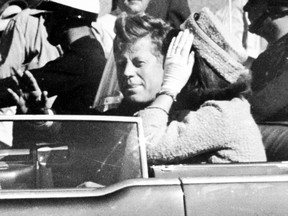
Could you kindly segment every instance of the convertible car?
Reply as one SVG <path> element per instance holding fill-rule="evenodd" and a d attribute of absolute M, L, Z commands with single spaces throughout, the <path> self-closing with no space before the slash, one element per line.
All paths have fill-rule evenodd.
<path fill-rule="evenodd" d="M 85 116 L 28 116 L 1 116 L 1 122 L 13 123 L 14 128 L 13 143 L 14 148 L 0 149 L 0 208 L 1 216 L 22 215 L 36 216 L 43 215 L 126 215 L 158 215 L 175 215 L 179 216 L 196 215 L 287 215 L 288 209 L 287 201 L 288 195 L 288 165 L 285 161 L 280 162 L 230 164 L 183 164 L 148 166 L 145 151 L 145 142 L 141 123 L 141 119 L 135 117 Z"/>

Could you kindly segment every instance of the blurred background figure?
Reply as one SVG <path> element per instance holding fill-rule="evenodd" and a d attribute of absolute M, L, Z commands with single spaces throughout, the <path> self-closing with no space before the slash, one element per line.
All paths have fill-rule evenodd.
<path fill-rule="evenodd" d="M 44 20 L 43 15 L 45 11 L 40 9 L 31 8 L 27 8 L 20 13 L 16 16 L 11 19 L 4 31 L 0 41 L 0 78 L 5 78 L 12 75 L 16 72 L 21 73 L 25 70 L 28 70 L 41 67 L 45 65 L 46 63 L 59 57 L 61 52 L 60 49 L 50 44 L 47 40 L 47 33 L 46 29 L 44 25 Z M 38 0 L 38 5 L 43 1 Z M 35 4 L 34 4 L 34 6 L 40 6 Z"/>
<path fill-rule="evenodd" d="M 99 88 L 96 95 L 93 107 L 101 111 L 105 111 L 109 109 L 114 108 L 118 106 L 122 99 L 122 95 L 119 90 L 113 53 L 112 52 L 113 40 L 115 36 L 114 27 L 115 22 L 117 17 L 121 12 L 125 12 L 128 14 L 144 14 L 146 13 L 153 16 L 157 18 L 161 18 L 169 23 L 175 28 L 179 28 L 180 24 L 185 21 L 190 14 L 190 11 L 187 0 L 140 0 L 136 1 L 122 0 L 113 0 L 112 9 L 113 9 L 111 13 L 99 18 L 99 20 L 93 26 L 95 27 L 98 37 L 97 37 L 102 44 L 105 54 L 106 58 L 108 58 L 107 62 Z"/>
<path fill-rule="evenodd" d="M 1 33 L 0 48 L 0 79 L 12 76 L 17 71 L 20 73 L 27 69 L 32 69 L 44 66 L 47 62 L 55 59 L 60 56 L 60 50 L 50 44 L 47 40 L 47 34 L 46 29 L 43 24 L 44 23 L 43 12 L 44 11 L 35 9 L 41 2 L 41 0 L 10 0 L 6 1 L 2 1 L 3 4 L 0 10 L 1 11 L 0 28 Z M 0 141 L 7 146 L 12 146 L 12 123 L 8 122 L 1 122 L 0 127 Z M 0 115 L 14 115 L 16 112 L 16 107 L 8 107 L 0 109 Z M 3 96 L 6 92 L 0 92 Z M 51 99 L 52 104 L 53 99 Z"/>
<path fill-rule="evenodd" d="M 191 13 L 190 10 L 187 0 L 151 0 L 145 12 L 150 15 L 157 18 L 161 18 L 162 19 L 168 23 L 174 28 L 179 28 L 182 23 L 188 18 Z"/>
<path fill-rule="evenodd" d="M 215 14 L 229 33 L 231 37 L 234 37 L 236 42 L 241 44 L 246 51 L 249 57 L 253 59 L 257 58 L 257 57 L 266 47 L 267 43 L 260 36 L 253 34 L 248 31 L 248 27 L 250 22 L 247 15 L 243 9 L 244 6 L 247 2 L 247 0 L 231 0 L 229 5 L 228 3 L 223 7 L 215 12 Z"/>
<path fill-rule="evenodd" d="M 1 33 L 4 31 L 8 24 L 11 19 L 12 18 L 23 10 L 27 8 L 32 8 L 37 6 L 39 2 L 39 0 L 0 0 L 0 31 Z"/>
<path fill-rule="evenodd" d="M 129 14 L 142 14 L 146 13 L 155 17 L 160 18 L 171 24 L 174 28 L 179 28 L 180 24 L 184 22 L 190 14 L 190 11 L 187 0 L 140 0 L 136 1 L 124 0 L 113 0 L 112 5 L 111 12 L 100 17 L 96 22 L 92 24 L 96 29 L 99 41 L 101 42 L 107 59 L 112 49 L 112 42 L 115 36 L 114 27 L 115 21 L 117 17 L 121 12 L 125 12 Z"/>
<path fill-rule="evenodd" d="M 0 14 L 0 35 L 4 31 L 8 24 L 11 18 L 23 10 L 26 6 L 25 2 L 19 1 L 9 1 L 11 2 L 7 2 L 1 7 Z"/>
<path fill-rule="evenodd" d="M 0 14 L 0 37 L 7 26 L 12 17 L 13 17 L 23 10 L 23 9 L 27 7 L 27 6 L 26 2 L 19 0 L 2 1 L 1 3 Z M 6 148 L 12 145 L 12 127 L 13 127 L 12 123 L 6 122 L 1 122 L 0 125 L 0 148 Z M 0 115 L 5 115 L 14 114 L 16 109 L 15 107 L 13 108 L 0 109 Z"/>
<path fill-rule="evenodd" d="M 119 0 L 115 1 L 116 0 L 113 1 L 112 10 L 110 13 L 106 14 L 98 19 L 97 22 L 93 22 L 92 25 L 95 29 L 95 34 L 97 38 L 100 42 L 104 50 L 106 58 L 108 58 L 111 52 L 113 44 L 113 40 L 115 37 L 114 27 L 117 17 L 121 12 L 125 12 L 129 14 L 144 14 L 145 11 L 150 1 L 151 0 L 140 0 L 131 2 L 126 0 Z"/>

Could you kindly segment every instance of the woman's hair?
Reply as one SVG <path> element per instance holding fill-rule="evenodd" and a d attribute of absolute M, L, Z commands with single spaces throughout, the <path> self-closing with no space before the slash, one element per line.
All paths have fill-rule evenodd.
<path fill-rule="evenodd" d="M 114 44 L 113 49 L 114 53 L 117 53 L 125 51 L 127 47 L 133 44 L 138 40 L 144 37 L 149 36 L 151 37 L 152 42 L 155 46 L 155 55 L 159 54 L 164 55 L 163 50 L 162 52 L 163 41 L 171 28 L 172 27 L 161 19 L 153 17 L 149 15 L 127 15 L 126 13 L 122 13 L 116 21 L 115 25 L 115 29 L 116 36 L 114 40 Z"/>
<path fill-rule="evenodd" d="M 111 12 L 117 9 L 118 1 L 119 0 L 112 0 L 112 3 Z"/>
<path fill-rule="evenodd" d="M 212 100 L 230 100 L 235 97 L 245 97 L 250 95 L 251 91 L 250 85 L 251 79 L 250 74 L 245 74 L 241 75 L 236 82 L 232 84 L 227 81 L 217 73 L 217 72 L 205 59 L 200 56 L 193 46 L 190 49 L 195 51 L 195 63 L 193 69 L 192 74 L 187 83 L 180 93 L 177 97 L 177 103 L 174 105 L 176 109 L 186 109 L 197 110 L 205 101 Z M 173 37 L 177 36 L 180 30 L 178 29 L 172 29 L 167 35 L 163 43 L 162 51 L 165 53 L 167 52 L 170 42 Z"/>
<path fill-rule="evenodd" d="M 195 58 L 195 63 L 193 69 L 192 74 L 188 82 L 181 92 L 178 97 L 179 104 L 177 105 L 181 108 L 196 110 L 206 101 L 211 100 L 230 100 L 236 97 L 248 97 L 251 93 L 251 75 L 243 73 L 238 79 L 235 83 L 230 83 L 222 77 L 202 58 L 196 53 Z"/>

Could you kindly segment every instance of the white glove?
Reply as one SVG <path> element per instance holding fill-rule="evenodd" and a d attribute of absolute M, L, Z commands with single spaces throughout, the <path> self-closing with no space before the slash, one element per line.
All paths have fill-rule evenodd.
<path fill-rule="evenodd" d="M 164 77 L 162 86 L 159 94 L 166 94 L 171 96 L 175 99 L 187 82 L 192 73 L 192 69 L 194 64 L 194 52 L 190 52 L 194 37 L 192 33 L 187 29 L 183 33 L 183 31 L 179 32 L 178 36 L 173 38 L 169 46 L 167 53 L 166 59 L 164 65 Z"/>

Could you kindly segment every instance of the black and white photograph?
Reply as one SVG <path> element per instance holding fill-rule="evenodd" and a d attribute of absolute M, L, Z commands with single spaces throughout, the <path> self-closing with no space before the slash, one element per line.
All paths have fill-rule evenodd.
<path fill-rule="evenodd" d="M 287 216 L 288 186 L 288 0 L 0 0 L 0 216 L 7 216 L 164 216 Z"/>

